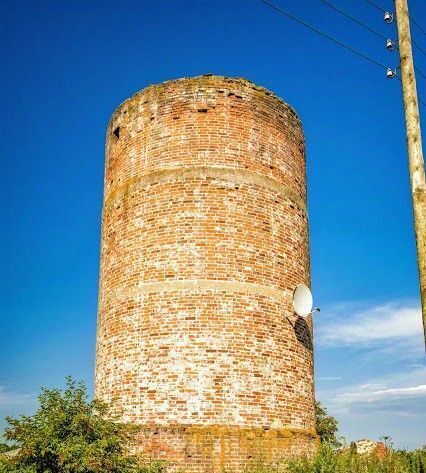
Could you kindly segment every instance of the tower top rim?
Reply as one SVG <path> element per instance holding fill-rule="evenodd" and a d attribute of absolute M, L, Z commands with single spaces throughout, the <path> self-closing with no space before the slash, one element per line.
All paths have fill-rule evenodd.
<path fill-rule="evenodd" d="M 112 114 L 109 123 L 110 124 L 123 108 L 127 104 L 139 97 L 150 92 L 159 91 L 168 87 L 174 84 L 185 83 L 193 83 L 193 85 L 204 85 L 206 86 L 231 84 L 240 87 L 250 88 L 262 95 L 276 100 L 289 110 L 299 122 L 301 126 L 301 119 L 293 107 L 279 96 L 270 90 L 262 86 L 257 85 L 252 81 L 243 77 L 233 77 L 207 73 L 208 74 L 171 79 L 155 84 L 150 84 L 136 92 L 119 104 Z"/>

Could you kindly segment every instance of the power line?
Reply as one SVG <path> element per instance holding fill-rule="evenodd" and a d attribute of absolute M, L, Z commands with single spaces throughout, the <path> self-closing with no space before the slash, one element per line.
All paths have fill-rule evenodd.
<path fill-rule="evenodd" d="M 385 40 L 389 38 L 383 35 L 379 32 L 360 20 L 344 11 L 337 7 L 327 0 L 320 0 L 325 4 L 336 11 L 340 13 L 354 22 L 358 24 L 367 30 Z M 412 42 L 419 50 L 422 54 L 426 56 L 426 51 L 416 42 L 413 39 Z M 371 4 L 376 6 L 375 4 L 367 0 Z M 381 10 L 379 6 L 376 7 Z"/>
<path fill-rule="evenodd" d="M 410 17 L 410 19 L 417 28 L 426 36 L 426 32 L 419 24 L 414 18 Z"/>
<path fill-rule="evenodd" d="M 321 0 L 323 3 L 348 18 L 361 26 L 371 32 L 385 40 L 389 39 L 388 38 L 372 28 L 368 25 L 361 21 L 344 11 L 337 7 L 327 0 Z M 426 51 L 416 42 L 413 39 L 412 42 L 419 50 L 422 54 L 426 56 Z M 380 7 L 370 0 L 365 0 L 369 3 L 377 8 L 378 10 L 383 11 Z M 426 75 L 422 71 L 417 68 L 415 68 L 419 75 L 426 79 Z"/>
<path fill-rule="evenodd" d="M 321 0 L 323 3 L 333 9 L 364 28 L 374 34 L 385 40 L 389 39 L 387 37 L 360 20 L 344 11 L 337 7 L 327 0 Z M 416 41 L 412 40 L 413 45 L 417 47 L 422 54 L 426 56 L 426 52 Z M 367 1 L 381 10 L 381 9 L 369 0 L 365 0 Z"/>
<path fill-rule="evenodd" d="M 341 46 L 363 58 L 387 70 L 387 66 L 384 65 L 373 59 L 361 52 L 342 42 L 312 26 L 300 19 L 279 7 L 273 4 L 266 0 L 260 0 L 265 4 L 288 17 L 298 22 L 304 26 Z M 367 25 L 348 14 L 339 9 L 332 4 L 326 0 L 320 0 L 324 3 L 338 11 L 354 21 L 359 24 L 376 34 L 382 38 L 387 39 L 387 38 L 371 28 Z M 416 72 L 426 80 L 426 76 L 419 68 L 415 67 Z M 369 0 L 365 0 L 373 5 L 380 9 L 379 7 Z M 425 54 L 423 50 L 419 47 L 421 51 Z"/>
<path fill-rule="evenodd" d="M 320 0 L 325 4 L 344 15 L 345 16 L 375 34 L 386 40 L 388 39 L 383 35 L 357 19 L 332 4 L 327 0 Z M 416 41 L 412 40 L 413 45 L 417 47 L 422 54 L 426 56 L 426 52 Z M 386 11 L 371 0 L 365 0 L 370 4 L 377 9 L 382 12 Z M 426 75 L 418 67 L 414 67 L 415 71 L 422 77 L 426 80 Z M 411 16 L 410 20 L 414 23 L 421 29 L 421 28 L 415 21 Z"/>
<path fill-rule="evenodd" d="M 383 69 L 388 70 L 387 66 L 384 65 L 373 59 L 361 52 L 327 34 L 312 26 L 307 23 L 299 18 L 293 15 L 279 7 L 271 3 L 267 0 L 259 0 L 268 6 L 273 9 L 286 16 L 301 24 L 312 31 L 328 39 L 346 49 Z"/>
<path fill-rule="evenodd" d="M 410 15 L 410 20 L 426 37 L 426 32 L 418 22 L 411 16 Z M 384 13 L 387 11 L 372 1 L 370 0 L 366 0 L 367 4 L 368 3 L 380 11 Z M 414 43 L 412 44 L 417 44 L 413 42 L 415 41 L 411 41 Z"/>
<path fill-rule="evenodd" d="M 426 75 L 418 68 L 414 66 L 415 71 L 422 77 L 425 79 L 426 79 Z"/>
<path fill-rule="evenodd" d="M 412 40 L 413 45 L 424 55 L 426 56 L 426 52 L 416 41 Z"/>
<path fill-rule="evenodd" d="M 367 0 L 365 1 L 374 7 L 378 10 L 384 13 L 387 11 L 385 10 L 381 7 L 376 4 L 372 1 L 371 0 Z"/>
<path fill-rule="evenodd" d="M 326 38 L 355 54 L 383 69 L 388 70 L 388 67 L 373 59 L 363 53 L 340 41 L 305 22 L 305 21 L 293 15 L 281 8 L 272 3 L 267 0 L 259 0 L 263 3 L 273 9 L 293 20 L 304 26 L 314 32 Z M 419 101 L 426 107 L 426 103 L 419 97 Z M 426 76 L 420 71 L 417 72 L 425 78 Z"/>
<path fill-rule="evenodd" d="M 322 2 L 331 8 L 335 10 L 343 15 L 361 26 L 367 30 L 373 33 L 381 38 L 385 40 L 389 39 L 366 24 L 349 14 L 340 9 L 331 3 L 327 0 L 321 0 Z"/>

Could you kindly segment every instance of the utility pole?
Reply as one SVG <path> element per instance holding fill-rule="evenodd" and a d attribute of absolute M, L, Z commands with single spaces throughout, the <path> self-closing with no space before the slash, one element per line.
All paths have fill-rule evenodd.
<path fill-rule="evenodd" d="M 400 66 L 403 94 L 405 114 L 407 143 L 414 218 L 414 223 L 417 249 L 423 324 L 425 343 L 426 348 L 426 184 L 421 135 L 417 90 L 412 52 L 408 7 L 407 0 L 395 0 L 396 18 L 398 33 L 398 43 L 400 58 Z"/>

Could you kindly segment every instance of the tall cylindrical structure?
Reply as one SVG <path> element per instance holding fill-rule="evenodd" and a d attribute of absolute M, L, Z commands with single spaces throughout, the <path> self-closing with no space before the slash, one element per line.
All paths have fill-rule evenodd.
<path fill-rule="evenodd" d="M 105 189 L 103 215 L 95 391 L 97 398 L 110 402 L 123 419 L 140 425 L 140 446 L 150 457 L 165 458 L 184 471 L 219 471 L 223 467 L 236 470 L 259 456 L 271 461 L 284 455 L 309 451 L 315 447 L 312 328 L 310 319 L 298 319 L 292 308 L 292 292 L 298 283 L 310 284 L 308 226 L 306 209 L 305 148 L 301 124 L 293 109 L 272 93 L 248 81 L 211 75 L 170 81 L 144 89 L 120 105 L 112 117 L 107 132 Z"/>

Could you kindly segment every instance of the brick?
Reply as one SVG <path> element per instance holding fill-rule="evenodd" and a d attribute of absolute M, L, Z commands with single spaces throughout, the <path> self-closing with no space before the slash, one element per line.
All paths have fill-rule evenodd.
<path fill-rule="evenodd" d="M 286 455 L 312 451 L 315 447 L 312 320 L 298 319 L 292 309 L 292 292 L 298 283 L 310 284 L 308 225 L 306 208 L 305 143 L 300 121 L 292 108 L 270 92 L 246 80 L 211 75 L 172 81 L 146 88 L 121 104 L 113 115 L 107 130 L 105 188 L 102 228 L 95 395 L 110 403 L 123 420 L 139 425 L 138 445 L 148 456 L 168 459 L 172 468 L 196 472 L 230 470 L 240 471 L 246 463 L 259 456 L 271 461 Z"/>

